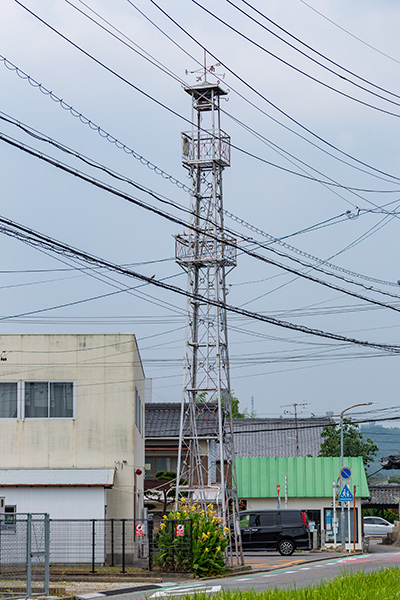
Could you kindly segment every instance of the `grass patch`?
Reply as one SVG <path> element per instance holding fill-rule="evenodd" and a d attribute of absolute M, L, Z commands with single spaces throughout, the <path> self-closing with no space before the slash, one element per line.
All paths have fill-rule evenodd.
<path fill-rule="evenodd" d="M 339 600 L 391 600 L 400 599 L 400 567 L 393 567 L 367 573 L 360 571 L 356 573 L 344 574 L 330 581 L 325 581 L 319 584 L 314 584 L 300 588 L 295 587 L 282 589 L 276 588 L 263 591 L 223 591 L 211 597 L 216 600 Z M 194 594 L 197 599 L 210 600 L 210 595 L 204 594 Z"/>

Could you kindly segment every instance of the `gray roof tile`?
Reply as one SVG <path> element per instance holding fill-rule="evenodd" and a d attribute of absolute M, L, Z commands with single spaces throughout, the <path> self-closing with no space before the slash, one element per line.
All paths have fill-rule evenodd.
<path fill-rule="evenodd" d="M 146 439 L 153 438 L 179 438 L 180 422 L 181 403 L 146 403 L 145 426 L 145 433 Z M 218 429 L 217 408 L 216 403 L 199 403 L 197 418 L 196 417 L 197 430 L 199 437 L 213 438 L 217 436 Z M 188 417 L 185 420 L 185 432 L 188 432 Z"/>
<path fill-rule="evenodd" d="M 233 419 L 234 440 L 236 456 L 247 457 L 278 457 L 309 456 L 318 456 L 321 443 L 321 434 L 323 427 L 332 421 L 327 417 L 321 418 L 297 418 L 297 437 L 296 433 L 296 422 L 294 418 L 282 419 Z M 297 454 L 297 444 L 299 449 Z"/>

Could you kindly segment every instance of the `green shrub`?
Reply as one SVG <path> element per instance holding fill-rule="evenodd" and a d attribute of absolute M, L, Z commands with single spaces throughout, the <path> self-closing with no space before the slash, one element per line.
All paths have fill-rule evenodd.
<path fill-rule="evenodd" d="M 202 510 L 198 503 L 188 504 L 183 497 L 180 503 L 180 509 L 176 511 L 171 511 L 168 516 L 164 515 L 157 538 L 158 557 L 157 562 L 164 570 L 187 571 L 193 570 L 195 575 L 204 576 L 220 574 L 226 571 L 224 553 L 228 544 L 227 529 L 216 515 L 212 505 L 208 506 L 206 511 Z M 181 537 L 177 535 L 176 525 L 183 525 L 184 533 Z M 192 556 L 190 552 L 190 535 L 192 535 Z"/>

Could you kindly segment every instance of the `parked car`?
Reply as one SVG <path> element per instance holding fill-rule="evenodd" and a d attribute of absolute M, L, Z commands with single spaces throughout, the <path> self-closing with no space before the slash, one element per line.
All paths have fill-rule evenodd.
<path fill-rule="evenodd" d="M 276 510 L 255 510 L 243 511 L 239 513 L 241 535 L 242 539 L 242 545 L 244 550 L 266 550 L 277 551 L 282 555 L 289 556 L 296 550 L 310 550 L 310 539 L 308 519 L 305 511 L 301 510 L 288 509 L 282 510 Z"/>
<path fill-rule="evenodd" d="M 363 518 L 364 526 L 364 534 L 366 537 L 377 536 L 382 537 L 392 533 L 393 527 L 391 523 L 384 519 L 380 517 L 367 516 Z"/>

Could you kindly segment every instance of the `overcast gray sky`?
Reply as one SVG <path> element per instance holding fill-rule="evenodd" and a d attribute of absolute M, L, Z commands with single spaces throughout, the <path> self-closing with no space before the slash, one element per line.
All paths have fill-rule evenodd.
<path fill-rule="evenodd" d="M 296 233 L 285 242 L 301 251 L 347 270 L 329 272 L 400 297 L 398 255 L 400 196 L 398 136 L 400 109 L 400 51 L 398 37 L 400 6 L 394 1 L 294 0 L 249 3 L 308 47 L 291 38 L 240 0 L 232 3 L 336 73 L 331 73 L 283 43 L 225 0 L 200 0 L 199 4 L 258 44 L 252 44 L 189 0 L 158 0 L 158 5 L 199 42 L 195 43 L 149 0 L 80 1 L 4 0 L 0 23 L 1 53 L 10 63 L 0 62 L 1 112 L 19 121 L 187 207 L 189 194 L 147 166 L 146 159 L 184 184 L 190 184 L 181 163 L 180 132 L 188 129 L 191 115 L 190 99 L 181 85 L 195 83 L 198 64 L 182 50 L 202 62 L 202 45 L 225 65 L 215 68 L 230 96 L 223 104 L 222 126 L 232 137 L 232 164 L 224 173 L 224 209 L 278 239 Z M 5 333 L 74 332 L 131 332 L 137 335 L 147 376 L 153 378 L 153 401 L 181 401 L 185 299 L 149 286 L 90 300 L 126 288 L 136 288 L 141 283 L 115 275 L 71 269 L 71 265 L 3 235 L 0 239 L 1 332 Z M 397 374 L 399 355 L 349 344 L 345 345 L 229 314 L 229 330 L 232 386 L 243 408 L 251 408 L 251 397 L 258 415 L 278 416 L 292 403 L 308 403 L 301 415 L 336 413 L 357 402 L 373 402 L 371 417 L 397 414 L 387 409 L 397 405 Z M 174 262 L 174 235 L 183 228 L 63 172 L 3 142 L 0 146 L 2 171 L 2 216 L 118 264 L 132 264 L 139 272 L 186 287 L 186 276 Z M 238 266 L 228 277 L 230 304 L 305 326 L 381 344 L 400 344 L 399 313 L 286 273 L 278 268 L 239 254 Z M 2 120 L 1 132 L 176 215 L 183 214 L 71 157 Z M 399 306 L 400 300 L 312 270 L 313 276 L 389 305 Z M 64 109 L 70 106 L 146 160 L 139 161 Z M 262 242 L 266 238 L 227 217 L 225 225 Z M 53 93 L 53 100 L 13 70 L 13 64 Z M 125 41 L 129 48 L 78 11 L 86 13 Z M 21 3 L 72 42 L 75 47 L 23 8 Z M 309 269 L 284 257 L 279 261 L 308 273 Z M 282 252 L 318 264 L 282 246 L 273 245 Z M 346 187 L 326 185 L 330 180 Z M 323 224 L 303 234 L 299 231 Z"/>

